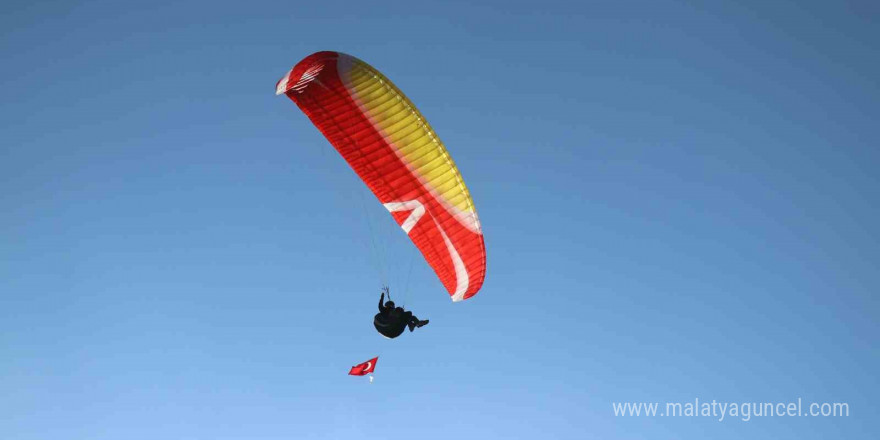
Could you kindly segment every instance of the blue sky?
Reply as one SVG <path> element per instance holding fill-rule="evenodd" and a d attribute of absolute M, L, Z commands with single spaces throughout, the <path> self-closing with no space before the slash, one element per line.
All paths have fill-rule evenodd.
<path fill-rule="evenodd" d="M 877 228 L 880 94 L 880 9 L 873 2 L 381 2 L 99 2 L 4 2 L 0 14 L 0 356 L 0 437 L 7 439 L 381 439 L 410 434 L 422 439 L 475 438 L 872 438 L 877 428 L 880 240 Z M 469 186 L 483 223 L 488 253 L 487 281 L 478 297 L 456 305 L 342 160 L 291 101 L 273 95 L 274 84 L 298 59 L 318 50 L 340 50 L 365 60 L 386 74 L 417 104 L 449 148 Z M 688 402 L 694 399 L 733 402 L 847 402 L 850 417 L 728 419 L 614 416 L 612 402 Z M 368 240 L 372 224 L 383 240 L 392 287 L 431 325 L 392 341 L 380 338 L 370 325 L 381 281 Z M 379 354 L 374 383 L 345 375 L 349 367 Z"/>

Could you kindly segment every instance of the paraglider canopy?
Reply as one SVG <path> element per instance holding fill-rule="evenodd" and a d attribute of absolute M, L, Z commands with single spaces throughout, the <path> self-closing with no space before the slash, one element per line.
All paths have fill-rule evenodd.
<path fill-rule="evenodd" d="M 445 146 L 419 111 L 393 83 L 370 65 L 352 56 L 337 52 L 324 51 L 315 53 L 303 59 L 276 84 L 276 94 L 286 94 L 311 120 L 343 157 L 393 217 L 428 262 L 454 301 L 470 298 L 479 291 L 485 278 L 486 254 L 482 230 L 473 201 L 461 175 Z"/>

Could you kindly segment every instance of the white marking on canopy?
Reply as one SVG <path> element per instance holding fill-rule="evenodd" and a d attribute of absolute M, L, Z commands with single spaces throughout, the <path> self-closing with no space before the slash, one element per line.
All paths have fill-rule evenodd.
<path fill-rule="evenodd" d="M 469 285 L 469 278 L 466 267 L 460 255 L 451 241 L 443 229 L 437 221 L 431 217 L 435 225 L 440 232 L 452 260 L 456 278 L 456 288 L 452 295 L 452 302 L 462 301 Z M 412 211 L 410 215 L 400 226 L 408 235 L 417 222 L 424 216 L 426 210 L 423 204 L 419 201 L 414 199 L 409 201 L 384 203 L 384 205 L 389 212 Z"/>
<path fill-rule="evenodd" d="M 393 202 L 385 203 L 384 205 L 389 212 L 408 211 L 412 211 L 409 217 L 399 226 L 408 234 L 424 214 L 426 210 L 423 204 L 417 200 L 409 200 L 411 201 L 399 202 Z"/>

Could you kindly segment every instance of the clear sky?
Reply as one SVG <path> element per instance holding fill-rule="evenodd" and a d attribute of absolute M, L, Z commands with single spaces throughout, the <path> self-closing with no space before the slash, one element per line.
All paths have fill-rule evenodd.
<path fill-rule="evenodd" d="M 878 427 L 880 236 L 879 232 L 880 9 L 876 2 L 766 1 L 742 2 L 566 2 L 142 1 L 11 1 L 0 5 L 0 438 L 7 440 L 66 439 L 417 439 L 876 438 Z M 385 73 L 415 102 L 445 142 L 470 188 L 483 224 L 489 259 L 486 283 L 476 298 L 453 305 L 437 279 L 335 151 L 290 100 L 273 95 L 275 82 L 302 57 L 323 49 L 355 54 Z M 847 402 L 851 416 L 838 418 L 614 417 L 612 402 L 686 402 L 694 400 L 728 402 Z M 370 325 L 381 282 L 368 238 L 377 225 L 384 233 L 391 285 L 429 326 L 389 342 Z M 380 355 L 374 381 L 345 375 L 350 366 Z"/>

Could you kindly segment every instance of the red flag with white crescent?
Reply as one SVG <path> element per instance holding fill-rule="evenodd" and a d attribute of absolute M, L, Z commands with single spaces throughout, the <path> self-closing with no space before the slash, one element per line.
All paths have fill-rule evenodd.
<path fill-rule="evenodd" d="M 378 357 L 375 357 L 363 363 L 353 366 L 350 371 L 348 375 L 354 375 L 361 376 L 372 373 L 375 367 Z"/>

